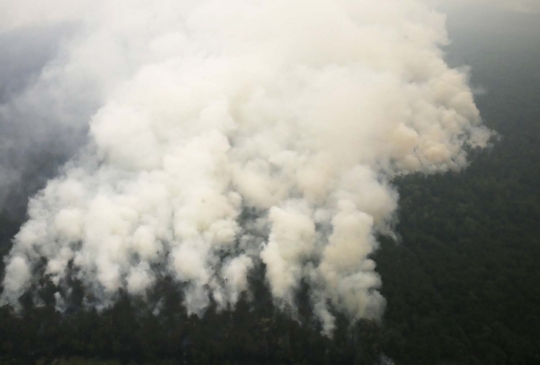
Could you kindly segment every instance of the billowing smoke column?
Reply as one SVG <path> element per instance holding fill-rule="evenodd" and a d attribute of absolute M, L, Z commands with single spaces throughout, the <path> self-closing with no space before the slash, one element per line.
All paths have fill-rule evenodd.
<path fill-rule="evenodd" d="M 275 0 L 117 1 L 69 3 L 61 14 L 37 10 L 26 15 L 23 0 L 19 6 L 24 17 L 9 17 L 13 28 L 29 22 L 73 21 L 80 25 L 60 56 L 51 62 L 56 73 L 48 76 L 62 81 L 87 69 L 104 102 L 89 122 L 89 144 L 29 203 L 29 218 L 16 237 L 7 261 L 3 300 L 14 303 L 39 275 L 48 275 L 61 286 L 69 269 L 105 303 L 122 287 L 134 295 L 144 295 L 160 275 L 170 275 L 185 286 L 185 305 L 190 312 L 202 312 L 213 299 L 221 309 L 234 306 L 241 293 L 249 289 L 247 278 L 256 263 L 265 263 L 267 283 L 277 304 L 294 309 L 294 294 L 302 282 L 308 284 L 314 309 L 328 334 L 334 327 L 333 310 L 347 314 L 351 319 L 380 317 L 386 302 L 377 289 L 382 285 L 370 256 L 377 247 L 375 233 L 391 233 L 399 196 L 388 183 L 394 175 L 419 171 L 430 173 L 459 169 L 467 165 L 463 145 L 485 146 L 491 133 L 482 127 L 465 74 L 446 66 L 439 46 L 446 41 L 444 18 L 417 0 Z M 59 81 L 58 94 L 70 95 Z M 45 259 L 44 273 L 36 268 Z"/>

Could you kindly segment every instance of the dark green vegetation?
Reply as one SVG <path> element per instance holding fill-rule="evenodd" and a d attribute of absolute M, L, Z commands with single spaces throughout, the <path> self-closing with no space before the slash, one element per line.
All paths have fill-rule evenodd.
<path fill-rule="evenodd" d="M 450 48 L 450 61 L 459 64 L 468 63 L 473 67 L 472 82 L 485 88 L 488 94 L 477 96 L 477 102 L 487 126 L 499 132 L 501 138 L 491 150 L 471 153 L 471 166 L 461 173 L 438 176 L 409 176 L 396 181 L 401 195 L 398 231 L 403 239 L 401 246 L 384 241 L 376 259 L 384 283 L 383 292 L 388 301 L 384 329 L 386 340 L 385 351 L 401 364 L 540 364 L 540 180 L 540 24 L 537 17 L 522 14 L 511 19 L 494 16 L 475 25 L 460 18 L 451 33 L 454 43 Z"/>
<path fill-rule="evenodd" d="M 17 317 L 6 307 L 0 309 L 0 363 L 19 364 L 49 363 L 61 357 L 91 359 L 96 364 L 106 360 L 115 360 L 124 363 L 169 364 L 372 364 L 379 352 L 380 328 L 373 322 L 363 320 L 350 329 L 344 323 L 332 341 L 321 335 L 318 329 L 291 320 L 289 316 L 274 309 L 269 294 L 261 284 L 252 283 L 258 298 L 252 305 L 243 300 L 236 306 L 235 310 L 218 313 L 210 308 L 202 319 L 194 315 L 188 316 L 182 306 L 181 294 L 178 287 L 170 280 L 164 279 L 149 294 L 149 302 L 155 303 L 154 299 L 163 299 L 159 314 L 152 313 L 147 304 L 120 293 L 114 306 L 99 313 L 94 310 L 69 310 L 63 315 L 54 310 L 54 288 L 45 285 L 38 291 L 46 306 L 37 308 L 29 303 L 28 298 L 22 298 L 23 309 L 21 317 Z M 71 308 L 81 304 L 82 293 L 77 283 L 73 283 L 76 291 Z M 300 317 L 309 323 L 309 318 L 300 313 Z"/>
<path fill-rule="evenodd" d="M 401 195 L 398 231 L 404 240 L 400 246 L 385 241 L 376 258 L 384 282 L 383 294 L 388 300 L 384 329 L 388 342 L 385 349 L 388 354 L 406 364 L 438 364 L 445 360 L 460 364 L 536 364 L 540 362 L 540 189 L 540 26 L 536 23 L 537 35 L 527 41 L 513 32 L 527 32 L 533 18 L 520 16 L 521 24 L 514 20 L 514 31 L 507 35 L 508 28 L 494 22 L 466 29 L 456 29 L 453 35 L 454 45 L 450 47 L 451 61 L 458 63 L 468 62 L 473 68 L 473 83 L 487 88 L 487 94 L 477 96 L 477 102 L 487 125 L 500 133 L 501 138 L 491 150 L 471 153 L 472 165 L 462 173 L 427 177 L 420 175 L 409 176 L 396 181 Z"/>
<path fill-rule="evenodd" d="M 531 37 L 531 18 L 522 14 L 514 19 L 515 31 L 502 32 L 496 20 L 467 28 L 461 24 L 451 33 L 454 44 L 449 50 L 453 64 L 470 64 L 473 68 L 473 84 L 484 86 L 489 93 L 476 97 L 487 126 L 499 132 L 501 138 L 488 150 L 471 152 L 472 163 L 466 171 L 435 176 L 413 175 L 396 180 L 401 197 L 398 230 L 402 239 L 400 245 L 381 237 L 382 247 L 375 256 L 384 285 L 383 289 L 388 305 L 382 326 L 365 320 L 349 329 L 343 319 L 333 340 L 322 337 L 312 323 L 308 309 L 301 305 L 299 313 L 303 326 L 275 310 L 260 277 L 254 277 L 255 300 L 251 303 L 241 301 L 233 312 L 214 313 L 211 309 L 202 319 L 188 315 L 182 310 L 179 290 L 165 278 L 151 295 L 164 298 L 159 315 L 152 314 L 146 305 L 123 295 L 113 307 L 102 312 L 76 310 L 77 304 L 64 317 L 53 310 L 52 305 L 36 308 L 27 304 L 21 317 L 15 317 L 8 307 L 0 309 L 0 363 L 32 363 L 64 357 L 73 359 L 56 364 L 105 364 L 97 359 L 123 362 L 173 364 L 371 364 L 381 350 L 400 364 L 540 364 L 540 191 L 540 36 Z M 17 223 L 0 216 L 0 238 L 5 242 L 17 229 Z M 52 287 L 41 291 L 45 303 L 52 303 Z M 299 295 L 299 304 L 306 300 Z"/>

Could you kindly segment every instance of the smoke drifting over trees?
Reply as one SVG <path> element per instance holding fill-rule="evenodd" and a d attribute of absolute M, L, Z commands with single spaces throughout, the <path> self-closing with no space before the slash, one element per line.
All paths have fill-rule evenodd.
<path fill-rule="evenodd" d="M 170 276 L 185 286 L 184 304 L 190 313 L 201 313 L 214 301 L 220 309 L 234 306 L 241 294 L 249 290 L 248 277 L 254 266 L 264 263 L 267 283 L 277 304 L 295 313 L 294 295 L 303 283 L 308 284 L 311 303 L 326 333 L 333 332 L 335 310 L 353 319 L 381 317 L 386 302 L 378 290 L 382 284 L 370 255 L 377 249 L 376 233 L 392 234 L 399 196 L 389 183 L 393 176 L 415 172 L 435 173 L 464 168 L 468 163 L 464 146 L 485 147 L 492 133 L 482 125 L 464 72 L 447 67 L 439 47 L 447 42 L 443 16 L 418 0 L 349 1 L 162 1 L 147 3 L 126 1 L 58 2 L 61 12 L 32 10 L 28 1 L 12 3 L 2 30 L 4 35 L 30 27 L 69 26 L 69 35 L 33 81 L 13 98 L 5 101 L 0 110 L 5 120 L 40 120 L 53 131 L 72 131 L 77 137 L 66 141 L 68 156 L 85 139 L 80 132 L 88 129 L 87 143 L 29 203 L 28 220 L 17 235 L 6 263 L 3 300 L 14 304 L 38 277 L 46 274 L 62 289 L 57 296 L 59 307 L 70 293 L 65 276 L 71 271 L 96 295 L 87 304 L 103 306 L 114 300 L 119 288 L 142 297 L 159 276 Z M 63 135 L 52 135 L 47 141 L 65 140 Z"/>

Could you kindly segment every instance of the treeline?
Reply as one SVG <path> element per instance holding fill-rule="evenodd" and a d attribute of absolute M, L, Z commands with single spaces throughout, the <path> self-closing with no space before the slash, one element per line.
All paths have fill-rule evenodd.
<path fill-rule="evenodd" d="M 363 320 L 351 326 L 344 318 L 338 318 L 339 328 L 331 339 L 322 335 L 305 303 L 300 303 L 300 310 L 294 318 L 273 306 L 270 294 L 265 287 L 257 282 L 252 283 L 256 299 L 252 302 L 243 297 L 233 310 L 217 311 L 210 307 L 203 317 L 187 314 L 182 304 L 182 291 L 172 279 L 164 278 L 151 291 L 146 300 L 131 297 L 121 292 L 113 306 L 98 312 L 94 309 L 86 309 L 81 306 L 84 293 L 75 282 L 73 300 L 65 313 L 56 312 L 54 294 L 57 289 L 50 283 L 42 282 L 37 292 L 42 305 L 37 307 L 29 294 L 21 299 L 22 308 L 19 316 L 8 306 L 0 307 L 0 364 L 20 364 L 103 363 L 107 361 L 116 361 L 123 364 L 280 364 L 374 364 L 379 358 L 382 332 L 374 321 Z"/>

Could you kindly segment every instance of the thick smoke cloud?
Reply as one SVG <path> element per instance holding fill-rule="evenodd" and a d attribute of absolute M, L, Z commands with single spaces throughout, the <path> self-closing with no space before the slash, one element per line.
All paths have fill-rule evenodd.
<path fill-rule="evenodd" d="M 467 165 L 464 145 L 485 147 L 491 134 L 482 126 L 465 73 L 447 67 L 439 47 L 447 42 L 443 17 L 417 0 L 301 0 L 153 1 L 72 2 L 59 14 L 51 3 L 39 11 L 26 12 L 30 2 L 15 1 L 7 29 L 63 22 L 76 23 L 76 31 L 31 90 L 36 103 L 47 103 L 52 94 L 60 101 L 80 101 L 89 107 L 72 118 L 84 118 L 95 103 L 98 109 L 89 119 L 89 142 L 29 204 L 29 218 L 18 233 L 6 263 L 3 299 L 12 304 L 43 273 L 62 286 L 70 269 L 106 304 L 120 288 L 142 297 L 160 275 L 170 275 L 185 287 L 185 305 L 190 312 L 201 313 L 213 299 L 221 309 L 234 306 L 240 295 L 248 289 L 248 275 L 259 262 L 266 265 L 266 280 L 277 304 L 294 311 L 294 296 L 301 283 L 309 285 L 312 304 L 327 334 L 334 328 L 333 311 L 341 311 L 352 319 L 381 317 L 386 302 L 379 292 L 381 281 L 369 256 L 377 249 L 376 233 L 392 234 L 399 194 L 388 183 L 394 176 L 419 171 L 430 173 L 461 169 Z"/>

